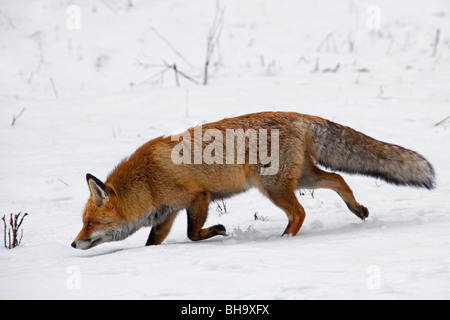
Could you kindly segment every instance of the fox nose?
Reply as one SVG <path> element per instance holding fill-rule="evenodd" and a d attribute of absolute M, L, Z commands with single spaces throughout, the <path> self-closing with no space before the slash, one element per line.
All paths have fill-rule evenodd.
<path fill-rule="evenodd" d="M 76 248 L 76 244 L 77 243 L 73 242 L 71 243 L 71 247 Z"/>

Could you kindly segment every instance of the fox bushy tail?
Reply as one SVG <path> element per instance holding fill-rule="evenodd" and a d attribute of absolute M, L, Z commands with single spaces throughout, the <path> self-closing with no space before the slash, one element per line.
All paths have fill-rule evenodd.
<path fill-rule="evenodd" d="M 327 120 L 323 122 L 314 124 L 309 132 L 309 137 L 311 144 L 310 154 L 319 164 L 332 169 L 349 173 L 366 175 L 382 179 L 392 184 L 420 187 L 431 189 L 435 187 L 435 176 L 433 167 L 424 157 L 416 152 L 397 145 L 391 144 L 376 140 L 364 134 L 345 126 Z"/>

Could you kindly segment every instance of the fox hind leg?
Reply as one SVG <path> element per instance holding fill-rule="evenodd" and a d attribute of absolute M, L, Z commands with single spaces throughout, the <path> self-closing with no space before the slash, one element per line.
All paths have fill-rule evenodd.
<path fill-rule="evenodd" d="M 263 187 L 259 186 L 259 188 L 263 194 L 264 194 L 277 206 L 284 211 L 287 216 L 289 221 L 283 235 L 290 235 L 295 236 L 299 231 L 304 221 L 306 215 L 304 209 L 298 201 L 294 193 L 295 187 L 288 184 L 284 185 L 273 181 L 272 183 L 268 183 Z"/>
<path fill-rule="evenodd" d="M 282 235 L 290 235 L 295 236 L 299 231 L 304 221 L 306 215 L 304 209 L 298 201 L 293 190 L 282 194 L 278 193 L 272 194 L 269 196 L 272 201 L 285 212 L 288 217 L 289 221 L 288 225 Z"/>
<path fill-rule="evenodd" d="M 369 216 L 369 212 L 367 208 L 357 202 L 352 191 L 343 178 L 338 174 L 327 172 L 320 169 L 313 163 L 311 158 L 308 156 L 305 160 L 305 164 L 301 178 L 297 181 L 299 182 L 298 188 L 315 189 L 326 188 L 335 191 L 343 199 L 350 211 L 363 220 Z"/>
<path fill-rule="evenodd" d="M 327 188 L 332 190 L 336 192 L 343 200 L 346 204 L 350 211 L 354 213 L 358 217 L 363 220 L 369 216 L 369 212 L 367 208 L 357 202 L 354 196 L 352 191 L 347 184 L 343 178 L 338 174 L 326 172 L 319 169 L 321 171 L 318 177 L 319 178 L 316 184 L 315 188 Z"/>

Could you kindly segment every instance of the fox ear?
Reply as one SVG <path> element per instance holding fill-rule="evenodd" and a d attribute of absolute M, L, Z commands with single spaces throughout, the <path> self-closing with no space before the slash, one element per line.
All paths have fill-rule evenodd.
<path fill-rule="evenodd" d="M 109 200 L 109 197 L 107 189 L 108 189 L 106 185 L 100 180 L 94 176 L 90 174 L 87 174 L 86 177 L 87 182 L 89 187 L 91 196 L 97 206 L 101 206 L 102 205 Z"/>

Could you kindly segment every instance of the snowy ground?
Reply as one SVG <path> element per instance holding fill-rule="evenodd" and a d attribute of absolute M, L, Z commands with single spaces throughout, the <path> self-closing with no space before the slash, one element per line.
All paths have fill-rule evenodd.
<path fill-rule="evenodd" d="M 28 211 L 23 226 L 23 245 L 11 251 L 0 247 L 0 298 L 115 299 L 394 299 L 450 298 L 450 120 L 434 126 L 450 115 L 450 7 L 447 0 L 394 1 L 268 0 L 225 1 L 220 40 L 213 56 L 208 86 L 197 85 L 181 77 L 177 88 L 173 71 L 158 76 L 163 60 L 201 82 L 208 34 L 215 12 L 215 2 L 206 0 L 184 1 L 180 0 L 42 1 L 0 0 L 0 215 Z M 371 215 L 364 223 L 354 216 L 334 192 L 322 190 L 298 196 L 308 215 L 297 238 L 280 237 L 288 221 L 283 213 L 255 190 L 226 201 L 227 213 L 222 213 L 211 203 L 207 225 L 222 223 L 231 235 L 195 243 L 186 238 L 186 214 L 181 211 L 167 240 L 160 247 L 143 247 L 150 230 L 145 228 L 122 242 L 105 244 L 88 251 L 73 250 L 69 245 L 81 228 L 81 214 L 89 194 L 84 176 L 88 172 L 104 179 L 116 164 L 147 140 L 199 122 L 264 110 L 293 111 L 317 115 L 352 127 L 381 140 L 392 142 L 420 152 L 436 167 L 437 189 L 430 191 L 391 186 L 373 179 L 344 175 L 358 201 L 369 208 Z M 73 4 L 80 10 L 80 25 L 73 19 Z M 12 118 L 26 108 L 12 127 Z M 255 212 L 264 219 L 254 220 Z"/>

